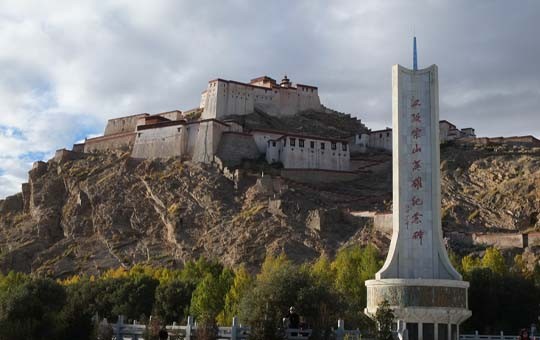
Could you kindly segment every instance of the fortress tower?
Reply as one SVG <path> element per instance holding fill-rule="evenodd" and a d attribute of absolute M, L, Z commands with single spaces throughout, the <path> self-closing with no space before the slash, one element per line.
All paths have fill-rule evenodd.
<path fill-rule="evenodd" d="M 437 65 L 417 70 L 416 49 L 416 39 L 414 39 L 414 59 L 412 71 L 396 64 L 392 69 L 393 155 L 393 234 L 388 255 L 382 269 L 376 273 L 375 280 L 365 281 L 368 292 L 366 314 L 373 316 L 382 301 L 387 299 L 398 321 L 398 331 L 402 332 L 406 329 L 410 340 L 458 340 L 459 324 L 472 315 L 468 308 L 467 292 L 469 285 L 452 266 L 443 243 L 440 212 L 441 206 L 440 171 L 438 83 Z"/>
<path fill-rule="evenodd" d="M 200 106 L 203 110 L 202 119 L 220 119 L 232 115 L 244 115 L 252 113 L 257 109 L 269 114 L 278 116 L 283 115 L 293 115 L 301 111 L 310 110 L 320 111 L 322 109 L 318 93 L 318 88 L 314 86 L 299 84 L 294 85 L 286 75 L 279 84 L 272 78 L 264 76 L 252 79 L 249 84 L 231 80 L 217 79 L 209 81 L 207 89 L 201 95 Z"/>

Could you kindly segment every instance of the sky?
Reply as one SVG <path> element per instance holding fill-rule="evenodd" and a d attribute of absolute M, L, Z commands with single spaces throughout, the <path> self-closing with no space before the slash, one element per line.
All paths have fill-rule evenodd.
<path fill-rule="evenodd" d="M 417 35 L 420 69 L 436 63 L 439 68 L 440 118 L 448 120 L 460 127 L 475 127 L 478 136 L 540 135 L 540 1 L 454 0 L 443 1 L 433 0 L 332 0 L 231 0 L 209 1 L 154 0 L 148 1 L 116 0 L 61 0 L 49 1 L 1 0 L 0 6 L 0 198 L 20 191 L 20 184 L 26 181 L 32 161 L 49 159 L 57 148 L 68 148 L 85 137 L 102 134 L 107 119 L 142 112 L 155 113 L 176 109 L 187 110 L 198 106 L 201 94 L 209 80 L 219 77 L 244 82 L 263 74 L 279 80 L 286 73 L 293 82 L 318 86 L 322 103 L 326 106 L 359 117 L 369 128 L 377 129 L 391 126 L 391 66 L 398 63 L 412 68 L 412 36 Z"/>

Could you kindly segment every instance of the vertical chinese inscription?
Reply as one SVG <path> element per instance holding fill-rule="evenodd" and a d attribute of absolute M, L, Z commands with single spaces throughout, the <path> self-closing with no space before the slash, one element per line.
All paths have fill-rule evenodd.
<path fill-rule="evenodd" d="M 421 89 L 419 76 L 413 73 L 410 77 L 411 85 L 407 94 L 406 107 L 401 117 L 405 123 L 406 142 L 402 144 L 408 149 L 404 151 L 406 162 L 404 165 L 408 174 L 408 181 L 406 193 L 400 199 L 405 199 L 404 206 L 406 212 L 404 218 L 405 226 L 409 231 L 410 238 L 419 246 L 423 246 L 423 240 L 430 223 L 431 214 L 426 215 L 425 211 L 428 207 L 424 205 L 430 201 L 426 196 L 430 188 L 430 178 L 426 168 L 430 166 L 429 157 L 431 156 L 429 148 L 424 147 L 430 143 L 428 139 L 430 136 L 429 131 L 431 121 L 429 115 L 430 104 L 428 99 Z"/>

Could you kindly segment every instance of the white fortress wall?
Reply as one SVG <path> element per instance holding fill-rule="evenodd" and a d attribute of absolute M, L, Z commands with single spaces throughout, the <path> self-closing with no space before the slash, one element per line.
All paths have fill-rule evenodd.
<path fill-rule="evenodd" d="M 316 110 L 321 109 L 321 104 L 320 99 L 318 93 L 318 89 L 315 87 L 299 84 L 297 84 L 297 94 L 299 102 L 299 110 L 301 111 L 309 109 L 313 109 Z"/>
<path fill-rule="evenodd" d="M 348 144 L 343 151 L 343 143 L 305 137 L 291 137 L 287 136 L 286 143 L 284 138 L 280 159 L 285 168 L 298 169 L 302 168 L 347 171 L 350 169 L 350 157 Z M 331 149 L 334 144 L 335 149 Z"/>
<path fill-rule="evenodd" d="M 321 106 L 317 88 L 312 86 L 304 85 L 298 85 L 297 87 L 287 86 L 279 86 L 269 83 L 264 86 L 265 82 L 257 82 L 250 84 L 229 80 L 217 79 L 209 82 L 207 90 L 201 94 L 200 108 L 204 108 L 202 119 L 218 118 L 217 119 L 230 115 L 245 115 L 253 112 L 256 107 L 272 115 L 292 115 L 304 110 L 312 109 L 320 110 Z"/>
<path fill-rule="evenodd" d="M 201 96 L 200 103 L 199 107 L 203 109 L 204 109 L 206 105 L 207 95 L 208 90 L 206 90 L 202 92 Z"/>
<path fill-rule="evenodd" d="M 179 157 L 184 156 L 187 145 L 187 141 L 185 127 L 182 125 L 172 125 L 174 126 L 159 127 L 148 129 L 138 131 L 133 148 L 132 155 L 133 158 L 143 158 L 147 159 L 156 158 Z"/>
<path fill-rule="evenodd" d="M 254 104 L 253 87 L 249 85 L 233 82 L 225 83 L 227 96 L 227 103 L 225 115 L 229 115 L 233 114 L 238 115 L 243 115 L 248 114 L 254 112 Z"/>
<path fill-rule="evenodd" d="M 200 121 L 192 159 L 194 162 L 209 163 L 213 161 L 213 158 L 217 151 L 222 133 L 228 130 L 228 126 L 224 123 L 214 120 L 207 120 L 205 121 Z"/>
<path fill-rule="evenodd" d="M 385 130 L 375 131 L 370 133 L 369 136 L 369 147 L 382 149 L 390 151 L 392 150 L 392 131 L 391 129 L 387 129 Z"/>
<path fill-rule="evenodd" d="M 280 161 L 280 155 L 282 151 L 283 141 L 281 140 L 268 140 L 267 143 L 266 156 L 266 160 L 268 164 L 272 164 Z"/>
<path fill-rule="evenodd" d="M 251 131 L 251 135 L 252 134 L 258 149 L 261 154 L 267 153 L 266 152 L 268 145 L 268 141 L 271 140 L 276 140 L 282 136 L 283 136 L 283 133 L 273 132 L 261 130 L 255 130 Z"/>
<path fill-rule="evenodd" d="M 140 113 L 142 114 L 137 114 L 129 116 L 112 119 L 108 120 L 104 133 L 104 136 L 120 133 L 133 132 L 136 130 L 137 122 L 139 118 L 149 116 L 149 113 Z"/>
<path fill-rule="evenodd" d="M 186 124 L 185 129 L 186 129 L 187 143 L 186 154 L 188 158 L 193 158 L 194 153 L 195 151 L 195 147 L 199 130 L 199 123 L 197 122 L 193 122 L 195 123 L 190 123 Z"/>

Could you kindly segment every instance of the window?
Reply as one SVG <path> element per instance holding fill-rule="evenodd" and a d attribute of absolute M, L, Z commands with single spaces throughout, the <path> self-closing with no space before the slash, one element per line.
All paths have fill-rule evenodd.
<path fill-rule="evenodd" d="M 391 136 L 390 135 L 389 131 L 388 133 L 387 131 L 387 137 Z"/>
<path fill-rule="evenodd" d="M 295 138 L 290 138 L 290 144 L 293 148 L 294 147 L 296 143 L 295 144 L 296 140 Z"/>
<path fill-rule="evenodd" d="M 320 143 L 320 147 L 323 151 L 325 148 L 325 143 L 323 142 Z"/>
<path fill-rule="evenodd" d="M 336 143 L 334 142 L 331 143 L 331 148 L 332 150 L 336 150 L 337 146 L 336 148 Z"/>
<path fill-rule="evenodd" d="M 382 138 L 382 132 L 380 135 L 380 138 Z"/>
<path fill-rule="evenodd" d="M 310 143 L 310 148 L 315 148 L 315 143 L 316 142 L 312 141 Z"/>
<path fill-rule="evenodd" d="M 303 148 L 304 146 L 304 139 L 299 139 L 299 147 Z"/>
<path fill-rule="evenodd" d="M 347 144 L 345 143 L 342 144 L 342 149 L 343 151 L 347 151 Z"/>
<path fill-rule="evenodd" d="M 285 138 L 284 137 L 283 144 L 285 147 L 287 145 L 286 142 L 287 139 Z"/>
<path fill-rule="evenodd" d="M 272 141 L 272 146 L 275 147 L 276 146 L 276 142 L 274 141 Z"/>

